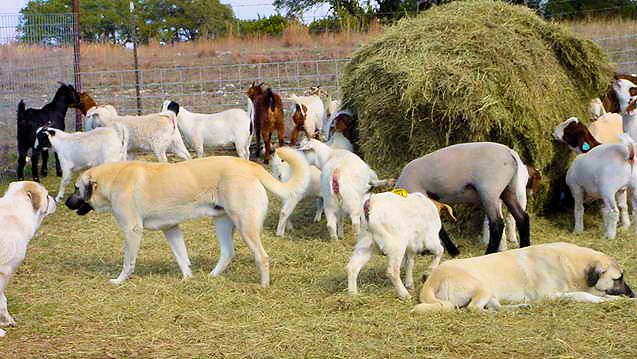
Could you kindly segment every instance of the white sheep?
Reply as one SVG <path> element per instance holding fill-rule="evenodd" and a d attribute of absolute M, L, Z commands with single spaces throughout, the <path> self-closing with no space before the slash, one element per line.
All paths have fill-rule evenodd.
<path fill-rule="evenodd" d="M 90 121 L 97 127 L 112 127 L 117 123 L 123 125 L 128 131 L 129 136 L 128 147 L 128 151 L 137 150 L 148 151 L 152 151 L 160 162 L 167 162 L 166 151 L 170 150 L 179 157 L 185 160 L 192 159 L 185 146 L 178 127 L 175 113 L 170 111 L 142 116 L 123 116 L 115 115 L 108 109 L 101 107 L 97 107 L 87 113 L 87 118 L 91 117 Z"/>
<path fill-rule="evenodd" d="M 116 124 L 111 128 L 99 128 L 86 132 L 67 133 L 58 129 L 42 127 L 37 130 L 35 148 L 42 150 L 52 148 L 58 156 L 62 172 L 62 178 L 60 182 L 59 190 L 55 200 L 59 201 L 64 197 L 65 187 L 71 181 L 72 173 L 105 163 L 127 160 L 128 132 L 124 125 Z"/>
<path fill-rule="evenodd" d="M 174 101 L 167 100 L 163 102 L 162 111 L 173 111 L 177 116 L 177 121 L 179 129 L 184 138 L 194 149 L 199 158 L 204 157 L 204 146 L 222 146 L 232 144 L 235 146 L 238 156 L 245 159 L 249 159 L 249 149 L 252 138 L 254 127 L 250 116 L 244 109 L 231 109 L 217 113 L 211 114 L 206 114 L 194 113 L 187 110 Z"/>
<path fill-rule="evenodd" d="M 630 226 L 630 222 L 625 197 L 630 191 L 633 209 L 637 203 L 636 193 L 637 177 L 634 167 L 635 153 L 633 141 L 628 136 L 624 135 L 620 144 L 605 144 L 597 146 L 586 153 L 577 156 L 567 172 L 566 182 L 569 187 L 575 202 L 574 211 L 575 223 L 574 232 L 578 233 L 584 231 L 583 217 L 585 199 L 601 198 L 603 202 L 602 215 L 603 215 L 606 238 L 611 239 L 615 238 L 621 209 L 622 224 L 626 228 Z M 633 211 L 633 220 L 637 215 L 637 211 Z"/>
<path fill-rule="evenodd" d="M 440 218 L 438 208 L 428 197 L 418 192 L 402 195 L 390 192 L 368 195 L 364 203 L 364 214 L 361 219 L 362 227 L 351 258 L 347 266 L 348 280 L 348 290 L 350 294 L 357 294 L 357 278 L 361 269 L 369 260 L 374 250 L 374 242 L 388 258 L 387 275 L 395 288 L 399 297 L 405 299 L 411 297 L 406 288 L 413 288 L 413 270 L 416 255 L 430 252 L 434 257 L 429 267 L 431 271 L 438 266 L 446 248 L 450 255 L 455 256 L 460 253 L 444 230 Z M 402 263 L 405 263 L 405 284 L 400 280 L 400 270 Z"/>
<path fill-rule="evenodd" d="M 303 127 L 306 133 L 308 133 L 311 137 L 316 132 L 321 130 L 325 114 L 325 109 L 323 101 L 320 97 L 315 95 L 309 96 L 299 96 L 292 94 L 289 99 L 291 101 L 296 105 L 296 112 L 299 112 L 303 119 Z"/>
<path fill-rule="evenodd" d="M 300 198 L 291 198 L 285 201 L 280 211 L 276 234 L 278 236 L 284 236 L 287 224 L 288 229 L 293 229 L 292 223 L 289 218 L 299 201 L 305 198 L 315 198 L 316 202 L 316 210 L 314 218 L 314 222 L 320 222 L 323 210 L 320 182 L 321 170 L 311 164 L 310 169 L 310 180 L 308 186 Z M 292 173 L 289 164 L 283 161 L 275 152 L 272 158 L 271 165 L 272 173 L 273 177 L 283 182 L 287 182 L 292 177 Z"/>
<path fill-rule="evenodd" d="M 378 180 L 377 174 L 359 157 L 353 153 L 345 150 L 333 150 L 327 145 L 315 139 L 305 139 L 298 148 L 305 153 L 309 163 L 321 169 L 321 192 L 328 230 L 332 239 L 337 239 L 344 234 L 343 219 L 344 215 L 349 214 L 354 232 L 357 236 L 360 229 L 360 216 L 362 212 L 362 206 L 363 196 L 373 187 L 389 184 L 388 180 Z"/>

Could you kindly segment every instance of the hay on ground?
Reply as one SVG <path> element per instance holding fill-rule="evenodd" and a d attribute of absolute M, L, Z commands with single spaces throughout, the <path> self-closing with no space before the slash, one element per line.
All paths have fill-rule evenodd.
<path fill-rule="evenodd" d="M 385 31 L 379 38 L 358 50 L 346 68 L 342 80 L 343 103 L 358 114 L 359 147 L 365 159 L 383 174 L 396 175 L 408 161 L 451 144 L 476 141 L 491 141 L 506 144 L 518 151 L 526 163 L 531 163 L 541 170 L 545 179 L 543 192 L 536 199 L 536 208 L 545 204 L 550 195 L 548 183 L 554 183 L 565 173 L 569 155 L 565 146 L 554 143 L 551 133 L 555 125 L 572 115 L 584 119 L 590 99 L 604 92 L 610 81 L 612 72 L 601 49 L 591 41 L 578 39 L 563 27 L 543 20 L 526 7 L 509 5 L 498 1 L 457 1 L 428 11 L 417 17 L 402 20 Z"/>

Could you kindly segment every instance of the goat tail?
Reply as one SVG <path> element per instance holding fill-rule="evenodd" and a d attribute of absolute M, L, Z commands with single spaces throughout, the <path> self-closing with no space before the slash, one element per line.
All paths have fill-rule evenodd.
<path fill-rule="evenodd" d="M 450 256 L 455 257 L 460 254 L 460 252 L 449 236 L 441 222 L 441 226 L 439 232 L 439 237 L 441 241 L 442 244 Z"/>
<path fill-rule="evenodd" d="M 514 150 L 510 148 L 510 152 L 516 163 L 516 171 L 514 175 L 510 184 L 514 190 L 517 199 L 522 209 L 526 210 L 527 200 L 526 187 L 529 180 L 529 176 L 527 167 L 522 161 L 518 153 Z"/>
<path fill-rule="evenodd" d="M 250 97 L 246 96 L 247 102 L 247 113 L 250 120 L 249 130 L 250 136 L 254 135 L 255 127 L 255 115 L 254 104 L 250 98 Z M 250 138 L 250 143 L 251 141 L 251 136 Z"/>
<path fill-rule="evenodd" d="M 24 120 L 24 116 L 26 109 L 26 107 L 24 101 L 25 100 L 21 100 L 18 105 L 17 112 L 17 122 L 19 123 L 23 121 Z"/>
<path fill-rule="evenodd" d="M 115 123 L 114 122 L 113 127 L 116 131 L 120 137 L 121 141 L 121 148 L 120 157 L 122 161 L 126 161 L 127 159 L 127 154 L 129 139 L 129 135 L 128 128 L 125 126 L 119 123 Z"/>
<path fill-rule="evenodd" d="M 300 198 L 308 187 L 310 179 L 310 168 L 304 156 L 297 150 L 290 147 L 281 147 L 276 149 L 276 154 L 284 161 L 288 162 L 291 172 L 291 176 L 288 181 L 282 182 L 274 178 L 270 173 L 260 166 L 253 166 L 253 173 L 266 189 L 273 193 L 282 199 Z"/>
<path fill-rule="evenodd" d="M 435 294 L 435 290 L 441 283 L 433 273 L 424 283 L 420 293 L 420 299 L 421 303 L 415 306 L 411 311 L 411 313 L 422 314 L 433 312 L 444 312 L 453 310 L 456 307 L 451 302 L 439 299 Z"/>

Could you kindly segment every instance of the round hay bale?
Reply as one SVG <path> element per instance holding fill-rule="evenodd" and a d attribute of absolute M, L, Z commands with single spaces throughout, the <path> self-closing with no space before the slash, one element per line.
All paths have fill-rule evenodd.
<path fill-rule="evenodd" d="M 498 142 L 514 148 L 526 163 L 535 165 L 543 174 L 543 189 L 536 198 L 532 210 L 542 208 L 554 194 L 551 190 L 565 173 L 570 155 L 566 146 L 553 142 L 552 133 L 554 126 L 572 115 L 586 120 L 589 101 L 603 93 L 610 83 L 612 71 L 602 50 L 591 41 L 578 39 L 562 26 L 546 22 L 526 7 L 510 5 L 503 2 L 478 0 L 453 2 L 428 11 L 417 17 L 404 19 L 386 29 L 381 36 L 355 52 L 342 77 L 342 90 L 345 105 L 357 114 L 358 145 L 365 160 L 382 174 L 395 176 L 410 160 L 455 143 L 482 141 Z"/>

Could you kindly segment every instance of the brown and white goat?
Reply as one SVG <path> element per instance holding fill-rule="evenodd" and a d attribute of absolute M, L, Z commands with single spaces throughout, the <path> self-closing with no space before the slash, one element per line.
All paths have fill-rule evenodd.
<path fill-rule="evenodd" d="M 565 143 L 577 154 L 587 153 L 587 152 L 603 143 L 616 143 L 620 142 L 620 136 L 623 132 L 622 119 L 620 115 L 613 113 L 609 113 L 602 116 L 588 127 L 581 123 L 576 117 L 572 117 L 563 122 L 556 127 L 553 133 L 555 139 Z"/>
<path fill-rule="evenodd" d="M 271 153 L 271 136 L 274 131 L 277 131 L 277 135 L 280 147 L 284 145 L 285 129 L 284 117 L 282 101 L 280 95 L 273 92 L 269 87 L 264 90 L 263 83 L 256 85 L 254 81 L 246 93 L 252 102 L 254 110 L 256 133 L 256 156 L 258 159 L 261 148 L 261 137 L 265 145 L 264 163 L 268 165 Z"/>

